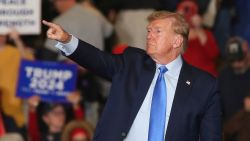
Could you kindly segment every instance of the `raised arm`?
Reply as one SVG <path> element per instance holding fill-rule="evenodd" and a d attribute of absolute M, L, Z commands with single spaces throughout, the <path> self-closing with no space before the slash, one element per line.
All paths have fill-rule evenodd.
<path fill-rule="evenodd" d="M 103 77 L 110 79 L 114 76 L 116 72 L 122 69 L 123 60 L 125 60 L 122 56 L 114 55 L 110 54 L 100 50 L 84 41 L 82 41 L 71 35 L 65 31 L 64 32 L 63 28 L 56 24 L 51 22 L 43 21 L 43 25 L 44 24 L 49 27 L 48 31 L 47 32 L 47 36 L 49 39 L 56 40 L 59 42 L 56 46 L 56 48 L 60 49 L 63 53 L 66 56 L 85 68 Z"/>

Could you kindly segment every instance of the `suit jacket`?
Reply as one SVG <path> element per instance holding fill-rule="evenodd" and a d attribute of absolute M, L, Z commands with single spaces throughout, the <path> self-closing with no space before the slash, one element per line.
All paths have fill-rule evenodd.
<path fill-rule="evenodd" d="M 126 137 L 137 114 L 143 102 L 155 73 L 156 67 L 156 63 L 142 50 L 134 48 L 129 48 L 121 55 L 112 55 L 99 50 L 85 42 L 79 40 L 78 46 L 75 52 L 72 55 L 68 56 L 82 66 L 102 76 L 112 80 L 112 84 L 107 102 L 101 117 L 97 125 L 93 141 L 121 141 Z M 221 117 L 220 100 L 217 85 L 217 80 L 209 74 L 195 68 L 184 62 L 180 74 L 171 111 L 165 139 L 167 141 L 221 141 Z"/>

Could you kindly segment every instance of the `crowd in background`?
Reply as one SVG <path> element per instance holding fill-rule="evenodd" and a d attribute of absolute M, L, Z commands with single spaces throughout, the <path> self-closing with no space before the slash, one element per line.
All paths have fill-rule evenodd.
<path fill-rule="evenodd" d="M 106 52 L 118 55 L 122 53 L 128 47 L 134 47 L 145 49 L 147 17 L 150 13 L 156 10 L 166 10 L 180 13 L 185 17 L 189 24 L 190 28 L 188 46 L 183 53 L 183 59 L 187 62 L 205 71 L 218 78 L 220 89 L 222 105 L 223 133 L 224 141 L 250 141 L 250 136 L 249 132 L 250 126 L 250 55 L 249 51 L 250 31 L 250 21 L 247 14 L 250 8 L 250 2 L 246 0 L 132 0 L 42 0 L 42 19 L 55 22 L 62 26 L 66 31 Z M 66 63 L 75 63 L 65 57 L 54 47 L 57 42 L 46 39 L 46 35 L 47 27 L 43 26 L 41 35 L 21 35 L 14 29 L 7 35 L 0 35 L 0 141 L 90 141 L 93 135 L 95 127 L 102 112 L 107 98 L 111 80 L 106 80 L 79 66 L 78 71 L 76 90 L 68 95 L 67 99 L 70 104 L 54 103 L 47 103 L 41 100 L 39 96 L 33 96 L 25 100 L 16 97 L 16 89 L 19 67 L 21 59 L 52 61 Z"/>

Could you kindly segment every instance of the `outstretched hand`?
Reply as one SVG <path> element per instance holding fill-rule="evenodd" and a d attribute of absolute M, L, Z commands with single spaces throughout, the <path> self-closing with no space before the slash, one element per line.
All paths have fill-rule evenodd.
<path fill-rule="evenodd" d="M 54 23 L 48 22 L 44 20 L 43 19 L 42 23 L 47 26 L 49 27 L 49 28 L 47 32 L 47 36 L 49 39 L 56 40 L 63 43 L 68 43 L 71 39 L 71 35 L 62 29 L 62 27 Z"/>

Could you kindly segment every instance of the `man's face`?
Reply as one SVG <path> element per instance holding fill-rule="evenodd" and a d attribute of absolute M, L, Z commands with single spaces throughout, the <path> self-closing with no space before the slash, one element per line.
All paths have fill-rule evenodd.
<path fill-rule="evenodd" d="M 241 74 L 245 73 L 245 72 L 247 69 L 247 63 L 245 58 L 241 60 L 236 60 L 231 63 L 231 65 L 233 69 L 236 74 Z"/>
<path fill-rule="evenodd" d="M 160 57 L 163 57 L 169 54 L 173 48 L 173 40 L 176 34 L 173 30 L 171 25 L 173 19 L 157 19 L 159 20 L 155 20 L 150 23 L 149 24 L 147 28 L 148 33 L 147 34 L 147 45 L 146 43 L 147 49 L 147 54 L 148 54 L 154 59 L 156 59 Z"/>

